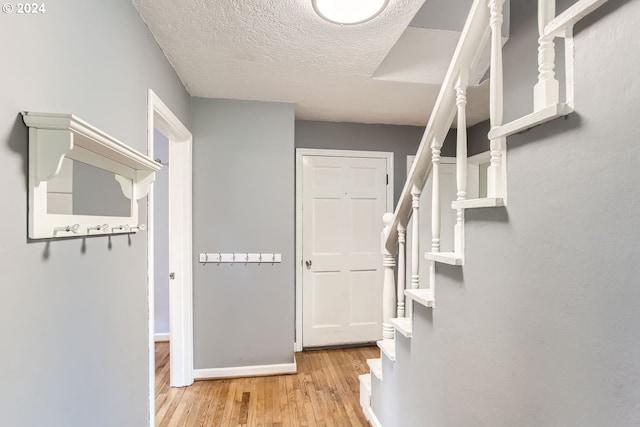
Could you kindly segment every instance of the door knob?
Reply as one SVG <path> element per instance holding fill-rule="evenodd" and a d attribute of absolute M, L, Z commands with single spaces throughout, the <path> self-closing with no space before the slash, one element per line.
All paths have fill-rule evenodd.
<path fill-rule="evenodd" d="M 311 267 L 312 263 L 312 261 L 310 260 L 306 260 L 305 263 L 306 267 L 309 268 Z"/>
<path fill-rule="evenodd" d="M 175 278 L 175 273 L 173 272 L 172 271 L 169 275 L 170 280 L 174 280 Z"/>

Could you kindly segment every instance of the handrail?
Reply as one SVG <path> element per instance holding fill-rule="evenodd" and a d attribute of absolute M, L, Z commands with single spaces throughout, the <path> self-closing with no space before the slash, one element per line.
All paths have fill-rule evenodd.
<path fill-rule="evenodd" d="M 395 253 L 398 245 L 397 230 L 399 224 L 406 227 L 412 213 L 412 189 L 416 188 L 422 190 L 432 169 L 431 154 L 431 147 L 432 143 L 442 144 L 450 128 L 456 112 L 455 95 L 455 84 L 462 69 L 470 70 L 480 58 L 488 42 L 490 34 L 489 20 L 490 15 L 486 0 L 474 0 L 449 67 L 419 146 L 414 163 L 410 170 L 394 213 L 390 228 L 386 237 L 385 246 L 390 253 Z"/>

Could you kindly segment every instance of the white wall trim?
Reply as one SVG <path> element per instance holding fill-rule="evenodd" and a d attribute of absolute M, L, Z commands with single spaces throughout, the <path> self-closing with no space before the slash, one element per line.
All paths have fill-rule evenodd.
<path fill-rule="evenodd" d="M 154 336 L 154 340 L 156 343 L 159 342 L 169 342 L 170 340 L 170 333 L 155 333 Z"/>
<path fill-rule="evenodd" d="M 170 288 L 170 385 L 174 387 L 193 384 L 193 329 L 192 236 L 192 134 L 153 91 L 149 88 L 147 103 L 147 144 L 148 156 L 153 158 L 154 148 L 154 129 L 157 129 L 169 139 L 169 160 L 172 170 L 169 178 L 170 242 L 170 271 L 180 271 L 181 275 L 174 282 Z M 155 426 L 155 335 L 154 312 L 154 193 L 153 185 L 147 199 L 147 232 L 148 274 L 149 352 L 149 426 Z"/>
<path fill-rule="evenodd" d="M 371 407 L 367 408 L 367 414 L 365 414 L 365 416 L 371 425 L 371 426 L 376 427 L 382 427 L 382 425 L 373 411 L 374 410 Z"/>
<path fill-rule="evenodd" d="M 294 357 L 293 363 L 266 365 L 247 366 L 241 367 L 220 368 L 198 369 L 194 369 L 194 379 L 217 379 L 222 378 L 245 377 L 288 374 L 297 373 L 297 364 Z"/>
<path fill-rule="evenodd" d="M 387 212 L 393 212 L 394 201 L 393 199 L 394 177 L 394 152 L 382 152 L 347 150 L 317 149 L 296 148 L 296 167 L 295 200 L 296 207 L 295 220 L 296 227 L 295 234 L 296 249 L 295 268 L 295 342 L 294 347 L 297 352 L 302 351 L 302 269 L 302 164 L 303 156 L 378 158 L 386 159 L 387 165 L 387 172 L 389 176 L 389 183 L 387 186 Z M 382 220 L 381 218 L 380 228 L 382 231 Z"/>

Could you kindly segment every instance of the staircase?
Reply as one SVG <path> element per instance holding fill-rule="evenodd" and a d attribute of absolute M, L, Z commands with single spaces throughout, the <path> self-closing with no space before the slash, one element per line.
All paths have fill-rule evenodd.
<path fill-rule="evenodd" d="M 420 397 L 406 393 L 405 381 L 419 381 L 428 393 L 428 379 L 412 378 L 412 365 L 439 357 L 430 353 L 425 343 L 433 332 L 433 311 L 437 309 L 437 282 L 441 272 L 462 277 L 461 269 L 465 264 L 465 212 L 470 209 L 504 209 L 508 206 L 507 189 L 507 137 L 571 113 L 574 109 L 573 88 L 573 25 L 607 1 L 605 0 L 581 0 L 557 16 L 555 0 L 538 0 L 538 80 L 533 88 L 534 100 L 533 112 L 508 123 L 503 123 L 502 8 L 504 0 L 474 0 L 459 41 L 395 211 L 384 215 L 382 236 L 382 262 L 384 267 L 383 300 L 383 340 L 378 342 L 382 358 L 367 360 L 371 373 L 360 376 L 360 402 L 365 415 L 372 426 L 403 427 L 426 425 L 425 417 L 420 415 Z M 490 165 L 487 172 L 487 197 L 467 199 L 467 175 L 466 94 L 469 83 L 469 70 L 473 69 L 488 44 L 491 51 L 490 80 L 490 130 L 487 135 L 490 142 Z M 441 216 L 439 177 L 442 145 L 455 117 L 457 124 L 456 165 L 456 199 L 451 206 L 456 215 L 453 251 L 440 252 Z M 420 235 L 420 197 L 428 180 L 431 184 L 431 235 L 427 238 Z M 555 38 L 562 38 L 565 50 L 565 94 L 560 94 L 560 85 L 555 76 Z M 398 423 L 398 401 L 410 402 L 415 413 L 404 416 L 402 426 Z M 429 272 L 420 271 L 420 255 L 429 261 Z M 421 275 L 428 276 L 428 287 L 421 288 Z M 407 233 L 411 234 L 411 247 L 406 247 Z M 407 271 L 407 259 L 411 260 L 411 269 Z M 411 278 L 405 290 L 406 276 Z M 415 353 L 422 357 L 411 357 Z"/>

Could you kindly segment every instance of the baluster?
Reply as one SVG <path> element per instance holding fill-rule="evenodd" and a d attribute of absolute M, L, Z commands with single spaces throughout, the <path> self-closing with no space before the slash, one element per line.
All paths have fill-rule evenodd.
<path fill-rule="evenodd" d="M 466 107 L 467 101 L 466 92 L 466 88 L 468 84 L 468 70 L 461 70 L 460 75 L 456 84 L 457 125 L 456 171 L 457 189 L 457 200 L 463 200 L 467 198 L 467 143 L 466 120 Z M 455 235 L 454 250 L 458 256 L 462 256 L 464 252 L 463 245 L 463 209 L 457 209 L 457 216 L 454 235 Z"/>
<path fill-rule="evenodd" d="M 417 186 L 413 184 L 411 193 L 412 197 L 412 229 L 411 262 L 411 289 L 419 289 L 420 269 L 420 234 L 419 230 L 420 226 L 420 213 L 419 215 L 420 205 L 421 189 Z M 407 317 L 411 317 L 412 311 L 412 304 L 409 304 L 406 310 Z"/>
<path fill-rule="evenodd" d="M 538 51 L 538 82 L 534 88 L 534 112 L 559 102 L 559 83 L 555 76 L 555 45 L 553 36 L 544 34 L 545 27 L 555 16 L 555 0 L 538 0 L 538 26 L 539 30 Z"/>
<path fill-rule="evenodd" d="M 412 196 L 412 249 L 411 247 L 412 255 L 412 265 L 411 288 L 414 289 L 419 289 L 419 284 L 420 248 L 420 241 L 419 236 L 420 224 L 420 203 L 421 191 L 418 187 L 414 185 L 411 192 Z"/>
<path fill-rule="evenodd" d="M 388 250 L 385 245 L 387 236 L 388 236 L 393 218 L 393 213 L 385 213 L 383 216 L 383 222 L 385 226 L 382 232 L 382 249 L 384 273 L 383 284 L 382 306 L 383 322 L 382 333 L 383 339 L 394 339 L 394 329 L 390 321 L 393 316 L 395 309 L 395 281 L 394 276 L 395 258 Z"/>
<path fill-rule="evenodd" d="M 397 283 L 397 317 L 400 318 L 405 316 L 405 301 L 404 292 L 406 281 L 405 245 L 405 228 L 402 224 L 398 224 L 397 228 L 398 234 L 398 263 L 397 272 L 398 276 Z"/>
<path fill-rule="evenodd" d="M 432 182 L 433 186 L 432 191 L 432 243 L 431 252 L 440 252 L 440 230 L 441 226 L 440 207 L 440 194 L 439 175 L 441 155 L 441 145 L 434 140 L 432 146 Z M 434 295 L 435 283 L 435 269 L 436 263 L 432 260 L 430 263 L 429 276 L 429 289 L 431 290 L 431 294 Z"/>
<path fill-rule="evenodd" d="M 491 128 L 500 127 L 503 123 L 503 72 L 502 49 L 502 26 L 503 18 L 502 14 L 503 0 L 489 0 L 488 4 L 490 11 L 490 25 L 492 34 L 491 41 L 490 91 L 490 118 Z M 490 145 L 491 163 L 488 169 L 487 176 L 487 197 L 504 197 L 504 188 L 503 169 L 505 149 L 505 138 L 490 140 Z"/>
<path fill-rule="evenodd" d="M 440 147 L 434 139 L 432 146 L 432 230 L 432 239 L 431 252 L 440 252 L 440 236 L 441 220 L 440 216 L 441 212 L 440 205 L 440 192 L 439 177 L 441 145 Z"/>

